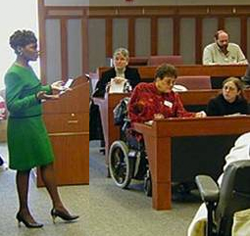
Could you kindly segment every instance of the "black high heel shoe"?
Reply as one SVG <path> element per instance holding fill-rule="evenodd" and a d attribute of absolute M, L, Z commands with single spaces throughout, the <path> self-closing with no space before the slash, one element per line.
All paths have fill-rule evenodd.
<path fill-rule="evenodd" d="M 68 213 L 58 210 L 54 208 L 51 210 L 51 214 L 54 224 L 55 222 L 56 217 L 58 217 L 66 221 L 72 221 L 77 219 L 80 217 L 77 215 L 71 215 Z"/>
<path fill-rule="evenodd" d="M 16 218 L 18 222 L 18 226 L 21 227 L 21 222 L 28 228 L 39 228 L 43 227 L 43 224 L 35 222 L 29 222 L 25 219 L 23 218 L 25 217 L 21 216 L 22 215 L 18 212 L 16 216 Z"/>

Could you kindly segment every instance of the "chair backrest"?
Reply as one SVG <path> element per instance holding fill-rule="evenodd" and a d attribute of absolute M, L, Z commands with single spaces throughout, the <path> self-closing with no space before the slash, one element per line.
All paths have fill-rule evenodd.
<path fill-rule="evenodd" d="M 243 210 L 249 208 L 250 208 L 250 160 L 246 160 L 242 161 L 238 161 L 230 164 L 225 171 L 222 182 L 220 190 L 220 196 L 219 201 L 217 207 L 215 211 L 215 217 L 217 228 L 218 235 L 231 235 L 231 231 L 233 220 L 233 214 L 237 211 Z"/>
<path fill-rule="evenodd" d="M 132 57 L 129 57 L 129 61 L 128 65 L 131 66 L 146 66 L 148 65 L 148 61 L 149 57 L 147 56 L 136 56 Z M 109 67 L 113 67 L 113 58 L 111 57 L 107 57 L 106 60 L 107 60 L 107 64 Z"/>
<path fill-rule="evenodd" d="M 202 76 L 178 76 L 175 82 L 176 85 L 182 85 L 186 87 L 187 89 L 192 90 L 210 89 L 212 88 L 211 85 L 211 83 L 210 76 L 204 75 L 200 75 Z"/>
<path fill-rule="evenodd" d="M 164 63 L 173 64 L 171 65 L 176 65 L 183 64 L 183 61 L 182 56 L 178 55 L 158 55 L 156 56 L 150 56 L 148 60 L 148 65 L 152 66 L 156 66 L 160 65 Z"/>
<path fill-rule="evenodd" d="M 129 60 L 129 66 L 146 66 L 148 63 L 148 57 L 144 57 L 143 56 L 139 57 L 130 57 Z"/>

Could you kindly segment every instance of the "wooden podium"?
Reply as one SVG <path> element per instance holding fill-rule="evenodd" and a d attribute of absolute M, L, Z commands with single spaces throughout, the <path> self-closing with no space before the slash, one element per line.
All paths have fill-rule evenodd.
<path fill-rule="evenodd" d="M 73 82 L 72 91 L 68 91 L 60 96 L 58 100 L 47 101 L 44 105 L 44 112 L 43 113 L 46 126 L 52 144 L 55 157 L 54 167 L 56 174 L 56 180 L 58 185 L 89 184 L 89 84 L 84 77 L 79 77 Z M 39 168 L 37 171 L 37 187 L 44 186 L 42 181 Z"/>

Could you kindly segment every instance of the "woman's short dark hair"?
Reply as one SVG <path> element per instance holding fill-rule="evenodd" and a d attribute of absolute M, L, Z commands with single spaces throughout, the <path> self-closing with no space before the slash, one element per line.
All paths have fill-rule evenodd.
<path fill-rule="evenodd" d="M 18 54 L 18 52 L 17 48 L 20 47 L 24 47 L 29 44 L 33 43 L 37 43 L 37 39 L 35 35 L 32 31 L 28 30 L 17 30 L 10 36 L 9 43 L 11 47 L 12 48 L 16 51 L 14 52 Z"/>
<path fill-rule="evenodd" d="M 155 74 L 155 79 L 159 78 L 160 79 L 162 80 L 163 79 L 166 77 L 177 78 L 177 71 L 175 67 L 173 65 L 169 64 L 163 64 L 158 67 L 157 68 Z"/>

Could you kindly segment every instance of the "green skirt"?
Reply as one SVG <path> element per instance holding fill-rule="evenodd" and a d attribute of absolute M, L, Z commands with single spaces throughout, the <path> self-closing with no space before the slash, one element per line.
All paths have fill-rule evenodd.
<path fill-rule="evenodd" d="M 42 116 L 34 116 L 36 117 L 20 118 L 9 118 L 8 121 L 7 135 L 9 155 L 9 168 L 22 171 L 28 170 L 34 167 L 46 165 L 54 161 L 54 157 L 51 144 L 49 139 L 45 125 L 43 121 Z"/>

